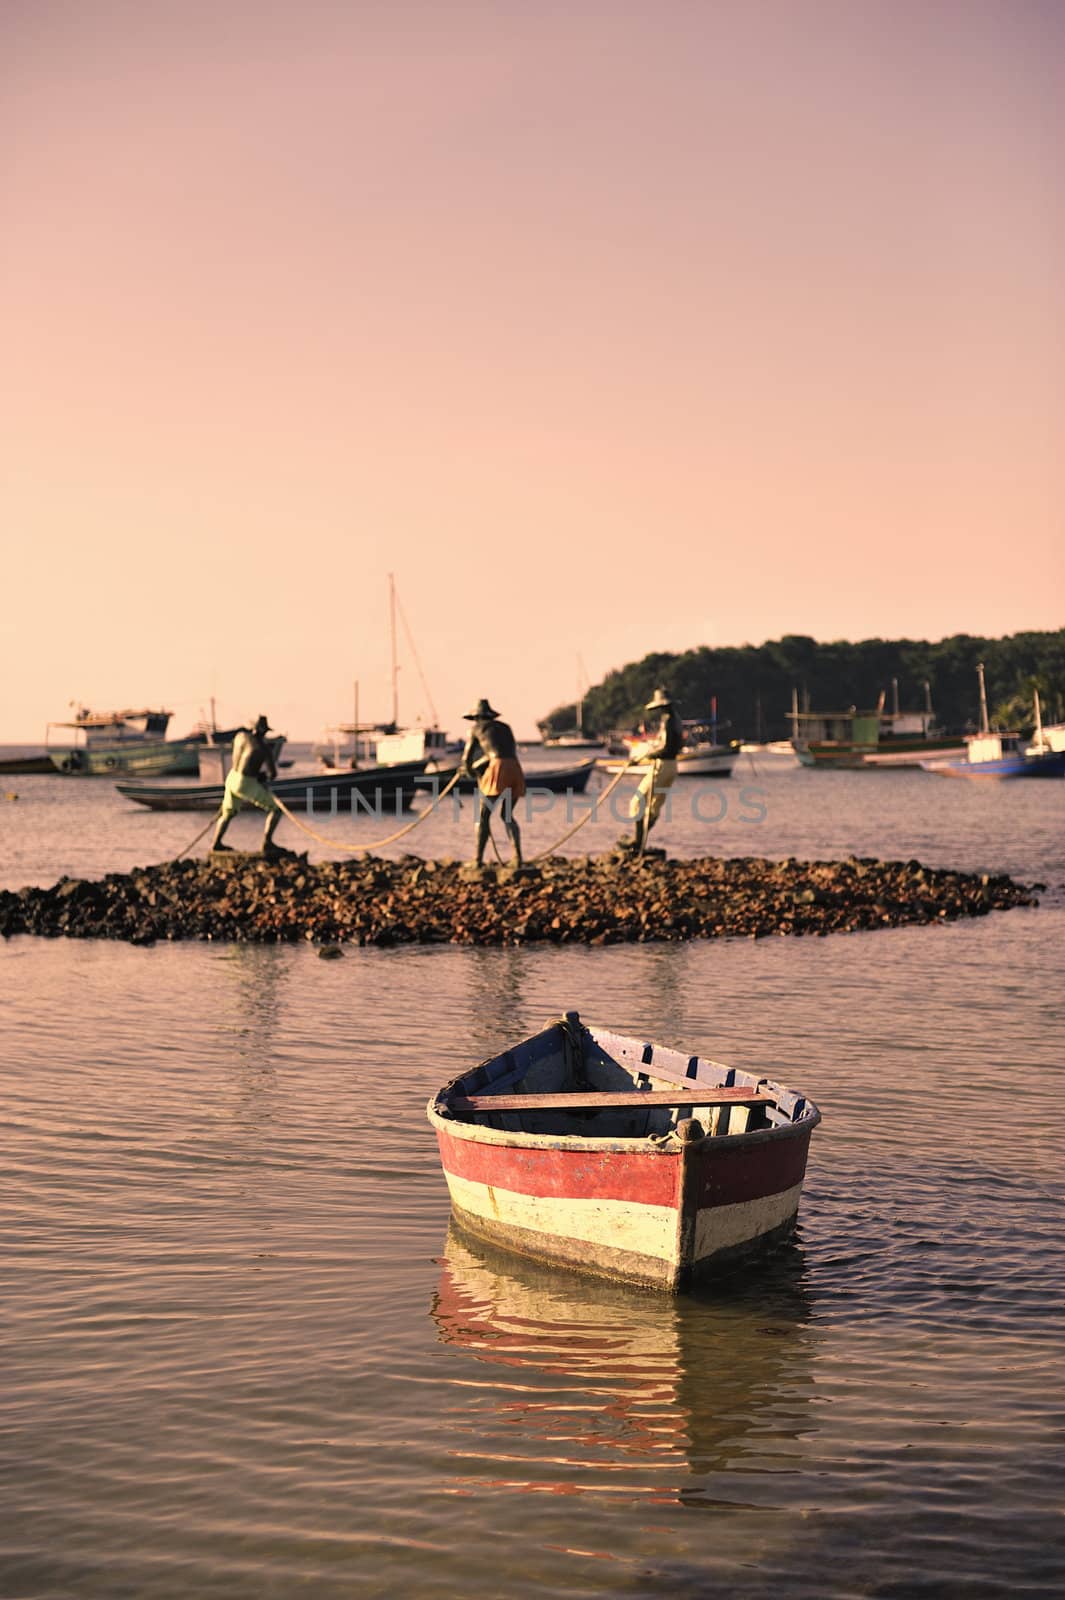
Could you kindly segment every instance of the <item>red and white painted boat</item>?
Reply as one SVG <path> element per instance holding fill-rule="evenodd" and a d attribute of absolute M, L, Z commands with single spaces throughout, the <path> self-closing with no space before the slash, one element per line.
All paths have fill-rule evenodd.
<path fill-rule="evenodd" d="M 812 1130 L 821 1119 L 813 1102 L 775 1082 L 713 1061 L 584 1026 L 572 1011 L 561 1021 L 456 1079 L 436 1094 L 428 1106 L 455 1215 L 470 1231 L 524 1254 L 601 1275 L 678 1292 L 789 1236 L 796 1219 Z"/>

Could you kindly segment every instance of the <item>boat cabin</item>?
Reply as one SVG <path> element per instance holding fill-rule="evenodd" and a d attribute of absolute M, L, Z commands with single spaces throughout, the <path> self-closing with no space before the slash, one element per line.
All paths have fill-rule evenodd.
<path fill-rule="evenodd" d="M 380 736 L 376 744 L 376 759 L 379 765 L 393 765 L 422 760 L 444 760 L 454 751 L 461 751 L 461 746 L 449 741 L 445 732 L 437 727 L 417 725 L 406 729 L 395 729 Z"/>
<path fill-rule="evenodd" d="M 788 714 L 793 733 L 792 742 L 796 750 L 815 749 L 863 752 L 890 751 L 893 743 L 908 747 L 934 740 L 938 728 L 932 711 L 886 711 L 879 709 L 860 711 L 853 707 L 845 712 L 817 713 L 793 710 Z"/>
<path fill-rule="evenodd" d="M 390 723 L 345 723 L 326 730 L 322 738 L 313 748 L 312 754 L 325 764 L 336 768 L 365 763 L 391 766 L 420 761 L 444 762 L 461 753 L 462 742 L 449 740 L 447 734 L 437 726 L 418 724 L 406 728 Z"/>
<path fill-rule="evenodd" d="M 172 713 L 168 710 L 129 709 L 98 714 L 80 706 L 73 721 L 47 723 L 46 746 L 60 745 L 64 748 L 87 749 L 112 747 L 119 744 L 160 740 L 165 739 Z M 51 730 L 62 730 L 55 734 Z"/>
<path fill-rule="evenodd" d="M 967 759 L 970 764 L 978 764 L 997 761 L 1010 757 L 1019 757 L 1024 756 L 1026 741 L 1019 733 L 1000 733 L 987 731 L 968 737 L 966 741 Z"/>

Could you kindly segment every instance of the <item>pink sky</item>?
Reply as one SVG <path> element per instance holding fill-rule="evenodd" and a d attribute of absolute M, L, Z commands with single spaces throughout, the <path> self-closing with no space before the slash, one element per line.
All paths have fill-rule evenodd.
<path fill-rule="evenodd" d="M 214 694 L 226 721 L 265 711 L 295 739 L 349 713 L 355 677 L 366 716 L 389 710 L 386 573 L 393 569 L 440 715 L 454 733 L 470 700 L 487 693 L 521 731 L 574 692 L 580 655 L 592 680 L 651 649 L 741 643 L 798 631 L 823 638 L 1006 632 L 1065 624 L 1065 189 L 1065 10 L 1049 1 L 669 0 L 342 3 L 338 0 L 7 0 L 0 13 L 0 347 L 3 351 L 0 517 L 8 556 L 0 629 L 0 740 L 37 740 L 74 698 L 94 706 L 165 702 L 180 733 Z M 410 718 L 427 708 L 409 655 L 401 677 L 401 710 Z"/>

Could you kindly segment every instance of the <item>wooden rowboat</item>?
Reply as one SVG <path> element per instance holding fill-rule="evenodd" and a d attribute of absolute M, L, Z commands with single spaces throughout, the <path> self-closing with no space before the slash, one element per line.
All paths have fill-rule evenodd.
<path fill-rule="evenodd" d="M 422 791 L 419 782 L 426 765 L 423 761 L 403 765 L 321 773 L 317 772 L 275 779 L 270 784 L 271 792 L 291 810 L 327 815 L 393 812 L 409 808 Z M 154 810 L 173 811 L 181 810 L 218 811 L 224 795 L 224 784 L 192 785 L 181 784 L 155 785 L 129 783 L 114 786 L 124 797 Z"/>
<path fill-rule="evenodd" d="M 711 1061 L 583 1025 L 574 1011 L 559 1022 L 454 1080 L 435 1095 L 428 1105 L 456 1218 L 470 1231 L 526 1255 L 675 1293 L 785 1239 L 795 1223 L 811 1135 L 821 1116 L 813 1102 L 771 1080 Z"/>

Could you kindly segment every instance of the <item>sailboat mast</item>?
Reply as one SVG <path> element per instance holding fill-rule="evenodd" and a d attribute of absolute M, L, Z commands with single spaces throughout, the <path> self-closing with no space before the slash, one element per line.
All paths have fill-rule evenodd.
<path fill-rule="evenodd" d="M 1044 738 L 1041 719 L 1041 708 L 1039 692 L 1035 688 L 1034 694 L 1035 728 L 1035 743 L 1038 750 L 1042 752 L 1044 748 Z"/>
<path fill-rule="evenodd" d="M 980 733 L 989 733 L 989 727 L 984 670 L 984 663 L 977 663 L 977 668 L 979 683 L 980 713 Z"/>
<path fill-rule="evenodd" d="M 392 722 L 398 729 L 398 675 L 396 621 L 396 603 L 394 574 L 389 573 L 389 600 L 392 698 Z"/>

